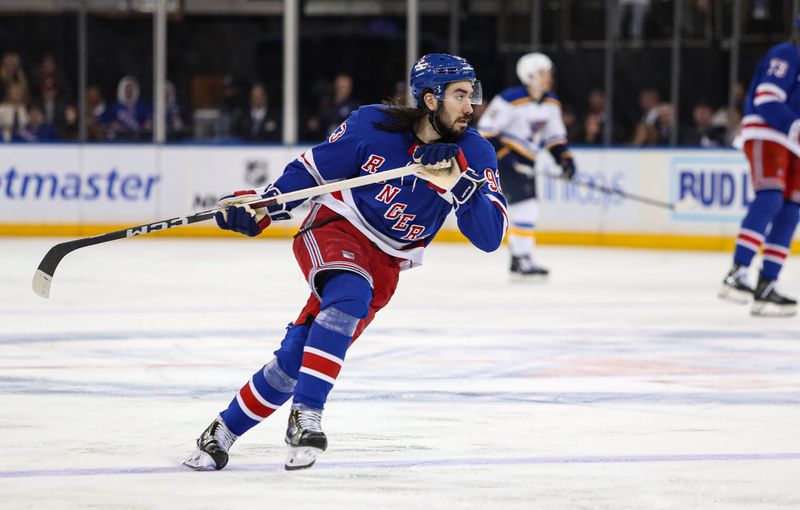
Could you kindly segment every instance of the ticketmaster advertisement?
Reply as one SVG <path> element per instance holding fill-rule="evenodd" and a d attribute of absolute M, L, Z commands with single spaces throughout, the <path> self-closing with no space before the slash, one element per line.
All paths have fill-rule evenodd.
<path fill-rule="evenodd" d="M 131 226 L 190 214 L 213 207 L 218 199 L 231 191 L 262 186 L 276 179 L 290 161 L 299 156 L 307 147 L 211 146 L 85 145 L 0 145 L 0 229 L 0 233 L 25 233 L 25 226 L 38 226 L 36 233 L 46 234 L 46 226 Z M 752 197 L 746 160 L 735 150 L 600 149 L 574 149 L 580 183 L 570 183 L 553 177 L 561 171 L 546 154 L 538 159 L 540 212 L 539 230 L 545 235 L 549 232 L 583 234 L 640 234 L 651 235 L 733 237 Z M 301 209 L 289 227 L 297 225 L 304 214 Z M 451 217 L 444 229 L 455 230 L 455 220 Z"/>

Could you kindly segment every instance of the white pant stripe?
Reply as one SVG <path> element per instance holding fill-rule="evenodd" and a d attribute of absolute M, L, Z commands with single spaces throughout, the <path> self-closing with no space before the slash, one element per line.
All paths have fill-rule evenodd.
<path fill-rule="evenodd" d="M 252 393 L 256 399 L 263 405 L 272 409 L 278 409 L 279 406 L 271 403 L 264 399 L 259 393 L 257 389 L 254 384 L 252 377 L 248 383 Z"/>
<path fill-rule="evenodd" d="M 304 348 L 304 352 L 309 352 L 316 355 L 324 358 L 328 360 L 336 363 L 342 367 L 344 360 L 333 355 L 329 353 L 313 347 L 305 346 Z"/>
<path fill-rule="evenodd" d="M 305 367 L 301 367 L 299 372 L 307 374 L 327 382 L 332 385 L 335 384 L 335 379 L 315 370 Z"/>
<path fill-rule="evenodd" d="M 782 266 L 785 261 L 785 258 L 780 257 L 768 254 L 765 254 L 763 257 L 764 261 L 768 261 Z"/>
<path fill-rule="evenodd" d="M 745 240 L 741 238 L 737 238 L 736 243 L 736 245 L 741 246 L 745 248 L 754 252 L 758 252 L 761 246 L 757 245 L 756 245 L 749 241 Z"/>

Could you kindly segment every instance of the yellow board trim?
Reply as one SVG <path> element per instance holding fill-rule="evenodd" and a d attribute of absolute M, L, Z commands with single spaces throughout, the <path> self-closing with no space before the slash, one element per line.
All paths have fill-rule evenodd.
<path fill-rule="evenodd" d="M 526 230 L 514 227 L 508 227 L 508 234 L 512 234 L 523 237 L 527 237 L 535 239 L 537 238 L 537 231 L 533 230 Z"/>
<path fill-rule="evenodd" d="M 736 237 L 701 236 L 623 233 L 591 233 L 544 231 L 538 230 L 536 234 L 538 244 L 659 249 L 720 251 L 733 251 Z M 54 236 L 83 237 L 102 234 L 128 228 L 132 225 L 90 225 L 0 224 L 0 236 Z M 214 226 L 175 228 L 147 235 L 147 237 L 160 237 L 243 238 L 241 234 L 221 230 Z M 274 225 L 265 230 L 258 238 L 264 239 L 281 238 L 290 238 L 297 232 L 297 228 Z M 436 241 L 453 242 L 469 242 L 458 230 L 443 229 L 436 236 Z M 800 253 L 800 241 L 792 244 L 791 253 Z"/>

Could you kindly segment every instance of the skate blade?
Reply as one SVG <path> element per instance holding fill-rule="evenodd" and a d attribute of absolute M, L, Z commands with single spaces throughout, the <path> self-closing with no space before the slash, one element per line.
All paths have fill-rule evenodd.
<path fill-rule="evenodd" d="M 207 453 L 201 450 L 197 449 L 193 454 L 182 463 L 184 466 L 197 471 L 208 471 L 217 470 L 216 464 L 212 457 Z"/>
<path fill-rule="evenodd" d="M 791 317 L 796 315 L 797 311 L 796 305 L 779 305 L 772 303 L 754 303 L 754 304 L 751 310 L 751 315 L 757 317 Z"/>
<path fill-rule="evenodd" d="M 289 447 L 285 463 L 285 471 L 297 470 L 309 468 L 313 466 L 318 457 L 322 454 L 323 450 L 311 447 Z"/>
<path fill-rule="evenodd" d="M 717 294 L 718 298 L 731 303 L 738 304 L 748 304 L 752 299 L 752 294 L 749 292 L 736 289 L 724 284 L 723 284 Z"/>
<path fill-rule="evenodd" d="M 531 274 L 525 275 L 517 273 L 511 273 L 510 278 L 511 283 L 543 283 L 547 282 L 549 278 L 549 274 Z"/>

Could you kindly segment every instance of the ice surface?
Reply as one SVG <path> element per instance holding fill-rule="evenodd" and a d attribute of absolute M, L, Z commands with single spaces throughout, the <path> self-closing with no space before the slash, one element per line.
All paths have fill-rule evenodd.
<path fill-rule="evenodd" d="M 0 240 L 0 504 L 1 508 L 272 508 L 520 508 L 706 509 L 800 508 L 800 319 L 751 319 L 747 307 L 719 302 L 714 295 L 729 263 L 729 254 L 541 246 L 538 260 L 553 271 L 544 284 L 509 283 L 506 249 L 487 255 L 466 245 L 433 243 L 423 267 L 402 273 L 398 294 L 351 350 L 323 418 L 331 447 L 309 472 L 283 472 L 285 408 L 234 444 L 229 467 L 222 472 L 196 473 L 181 466 L 195 439 L 253 372 L 270 359 L 286 327 L 304 303 L 308 293 L 287 241 L 133 239 L 83 249 L 66 256 L 56 274 L 48 301 L 31 292 L 31 278 L 46 249 L 65 239 L 4 239 Z M 790 258 L 781 287 L 790 295 L 800 294 L 800 274 Z"/>

